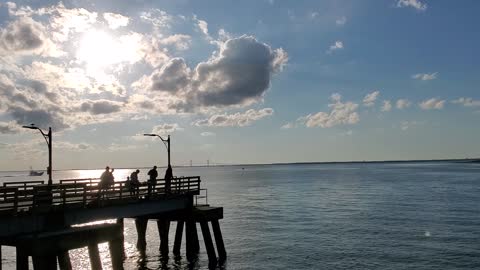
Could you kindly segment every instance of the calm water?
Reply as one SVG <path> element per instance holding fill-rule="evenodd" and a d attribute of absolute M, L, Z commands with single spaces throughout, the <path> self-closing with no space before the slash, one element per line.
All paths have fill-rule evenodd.
<path fill-rule="evenodd" d="M 221 225 L 228 254 L 228 260 L 222 269 L 460 269 L 480 269 L 480 164 L 440 163 L 400 163 L 396 164 L 353 164 L 248 166 L 244 168 L 236 166 L 198 168 L 174 168 L 174 175 L 201 175 L 202 185 L 208 189 L 209 204 L 224 207 L 224 218 Z M 148 241 L 146 258 L 141 258 L 135 248 L 136 234 L 133 221 L 127 220 L 125 224 L 126 269 L 207 269 L 208 261 L 202 240 L 199 261 L 190 265 L 184 258 L 176 261 L 171 257 L 166 265 L 160 264 L 158 231 L 154 222 L 148 224 Z M 88 257 L 86 249 L 70 251 L 74 269 L 89 269 Z M 102 171 L 57 171 L 54 178 L 98 177 Z M 14 249 L 3 247 L 3 269 L 14 269 Z M 3 172 L 0 176 L 0 182 L 39 178 L 22 176 L 27 173 Z M 101 245 L 102 258 L 105 268 L 109 267 L 108 245 Z M 115 170 L 116 180 L 124 179 L 130 170 Z M 170 239 L 172 244 L 175 224 L 172 223 Z M 143 170 L 141 180 L 145 180 L 147 170 Z"/>

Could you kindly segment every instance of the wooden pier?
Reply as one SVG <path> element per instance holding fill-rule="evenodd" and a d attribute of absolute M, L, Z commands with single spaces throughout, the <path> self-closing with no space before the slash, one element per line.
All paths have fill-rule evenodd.
<path fill-rule="evenodd" d="M 88 247 L 90 261 L 92 269 L 102 269 L 98 248 L 99 243 L 109 242 L 113 269 L 123 269 L 124 250 L 123 223 L 125 218 L 134 218 L 138 236 L 137 247 L 143 253 L 146 248 L 146 232 L 148 220 L 156 220 L 160 238 L 160 252 L 164 257 L 169 255 L 169 241 L 168 237 L 171 223 L 176 221 L 176 230 L 173 248 L 174 255 L 180 255 L 182 238 L 185 233 L 187 259 L 194 259 L 200 248 L 196 223 L 200 224 L 209 260 L 209 264 L 212 268 L 227 258 L 219 223 L 223 216 L 223 207 L 198 206 L 193 203 L 202 190 L 200 184 L 200 177 L 181 177 L 172 179 L 170 192 L 165 190 L 165 180 L 159 179 L 152 193 L 148 194 L 149 185 L 143 184 L 130 190 L 124 181 L 118 182 L 106 190 L 98 190 L 99 179 L 71 179 L 61 180 L 58 184 L 46 185 L 41 181 L 11 182 L 4 183 L 0 190 L 0 245 L 16 247 L 17 253 L 16 263 L 18 269 L 28 269 L 28 256 L 32 257 L 34 269 L 57 269 L 57 261 L 60 269 L 72 269 L 68 251 L 82 247 Z M 87 224 L 97 221 L 114 219 L 117 223 Z M 210 222 L 217 247 L 218 260 L 209 227 Z"/>

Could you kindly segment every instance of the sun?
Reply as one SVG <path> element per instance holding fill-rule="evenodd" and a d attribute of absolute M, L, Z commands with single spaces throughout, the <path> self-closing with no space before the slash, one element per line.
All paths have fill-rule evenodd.
<path fill-rule="evenodd" d="M 98 30 L 94 30 L 87 33 L 82 37 L 79 48 L 77 52 L 77 59 L 86 64 L 87 71 L 96 72 L 103 71 L 107 67 L 117 62 L 121 57 L 121 53 L 117 43 L 113 37 L 107 33 L 103 31 Z"/>

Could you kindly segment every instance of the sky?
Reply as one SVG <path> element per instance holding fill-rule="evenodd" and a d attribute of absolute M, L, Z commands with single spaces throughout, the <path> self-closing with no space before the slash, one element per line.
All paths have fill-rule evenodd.
<path fill-rule="evenodd" d="M 47 166 L 47 146 L 39 131 L 21 128 L 32 123 L 46 131 L 53 127 L 53 169 L 80 168 L 166 166 L 167 151 L 159 138 L 142 136 L 148 132 L 171 137 L 172 165 L 237 164 L 297 162 L 470 158 L 480 157 L 480 93 L 478 17 L 479 1 L 386 0 L 286 1 L 273 0 L 231 1 L 158 0 L 154 1 L 32 1 L 0 2 L 0 170 L 23 170 L 32 167 L 42 169 Z"/>

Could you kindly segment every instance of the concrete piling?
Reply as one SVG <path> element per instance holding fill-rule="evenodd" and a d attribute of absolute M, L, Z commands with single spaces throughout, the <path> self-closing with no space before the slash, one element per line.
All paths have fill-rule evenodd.
<path fill-rule="evenodd" d="M 160 251 L 163 257 L 164 256 L 168 256 L 169 250 L 169 235 L 170 221 L 166 220 L 158 220 L 157 223 L 160 239 Z"/>
<path fill-rule="evenodd" d="M 68 251 L 63 251 L 65 252 L 60 252 L 57 256 L 60 270 L 72 270 L 72 266 Z"/>
<path fill-rule="evenodd" d="M 19 247 L 17 247 L 16 250 L 16 269 L 19 270 L 28 270 L 29 267 L 28 262 L 28 256 L 26 252 L 23 248 Z"/>
<path fill-rule="evenodd" d="M 141 251 L 145 251 L 146 249 L 146 232 L 148 221 L 148 219 L 144 218 L 137 218 L 136 217 L 135 222 L 137 233 L 137 248 Z"/>
<path fill-rule="evenodd" d="M 102 265 L 99 252 L 98 245 L 97 243 L 90 243 L 88 246 L 88 251 L 90 259 L 91 267 L 92 270 L 100 270 L 102 269 Z"/>
<path fill-rule="evenodd" d="M 196 229 L 196 225 L 194 221 L 186 221 L 186 251 L 187 259 L 191 260 L 191 259 L 195 258 L 195 257 L 198 252 L 197 245 L 198 247 L 198 238 Z"/>
<path fill-rule="evenodd" d="M 123 239 L 119 238 L 111 241 L 109 241 L 109 249 L 111 257 L 112 267 L 115 270 L 123 270 L 123 247 L 122 249 L 123 243 Z"/>
<path fill-rule="evenodd" d="M 217 260 L 215 250 L 211 236 L 209 228 L 208 223 L 207 221 L 200 221 L 200 224 L 204 241 L 205 246 L 209 260 L 209 265 L 212 266 L 217 264 Z"/>
<path fill-rule="evenodd" d="M 221 262 L 225 261 L 227 256 L 221 231 L 218 219 L 213 219 L 211 222 L 216 244 L 219 257 L 219 261 Z"/>
<path fill-rule="evenodd" d="M 56 256 L 54 255 L 46 255 L 40 256 L 36 255 L 38 256 L 32 256 L 32 258 L 34 270 L 55 270 L 57 269 Z"/>
<path fill-rule="evenodd" d="M 178 220 L 177 223 L 175 237 L 174 245 L 173 250 L 174 255 L 180 255 L 181 245 L 183 232 L 184 226 L 184 221 L 182 220 Z"/>

